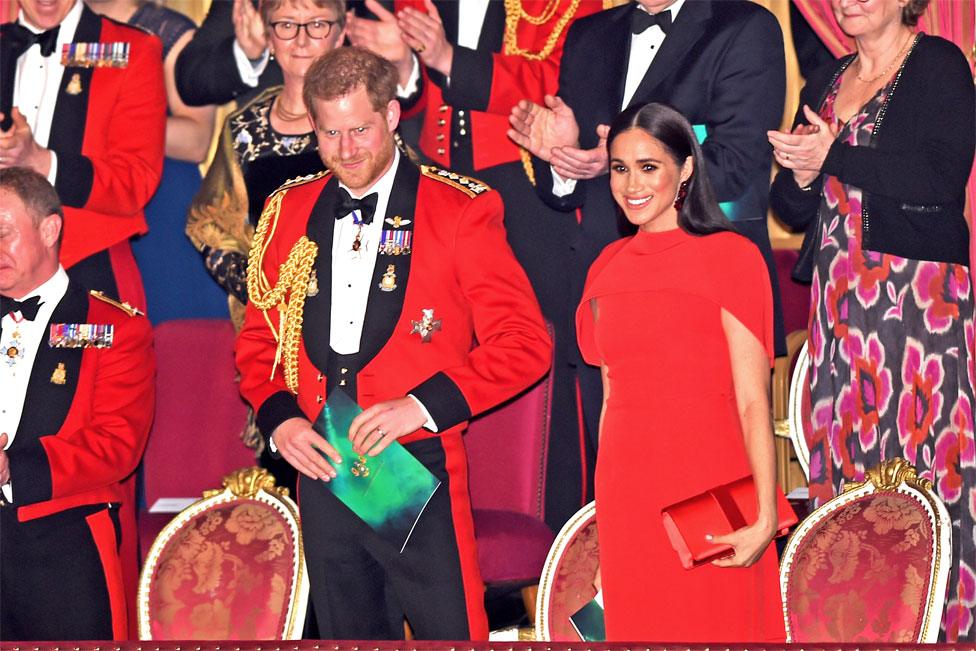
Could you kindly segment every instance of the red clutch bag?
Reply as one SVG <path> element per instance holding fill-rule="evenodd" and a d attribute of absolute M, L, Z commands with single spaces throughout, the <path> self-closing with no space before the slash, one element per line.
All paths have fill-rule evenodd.
<path fill-rule="evenodd" d="M 673 547 L 677 553 L 684 568 L 691 569 L 729 555 L 734 549 L 729 545 L 713 544 L 705 539 L 706 534 L 724 535 L 746 526 L 757 519 L 757 497 L 752 475 L 715 487 L 707 491 L 672 505 L 662 510 L 663 525 Z M 786 535 L 791 527 L 799 521 L 783 493 L 777 488 L 777 507 L 778 519 L 776 536 Z"/>

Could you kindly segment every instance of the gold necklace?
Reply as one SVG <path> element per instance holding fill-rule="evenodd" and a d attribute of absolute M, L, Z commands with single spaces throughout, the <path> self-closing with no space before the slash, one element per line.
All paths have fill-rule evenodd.
<path fill-rule="evenodd" d="M 857 80 L 863 83 L 868 84 L 874 83 L 889 73 L 895 63 L 901 60 L 903 55 L 907 50 L 910 44 L 913 40 L 914 34 L 911 34 L 904 45 L 888 65 L 880 74 L 870 79 L 863 79 L 860 74 L 862 67 L 860 56 L 858 59 L 858 71 L 856 75 Z"/>
<path fill-rule="evenodd" d="M 273 108 L 276 116 L 281 120 L 287 122 L 293 122 L 305 118 L 308 114 L 307 108 L 304 112 L 298 113 L 294 113 L 284 108 L 281 96 L 277 96 L 274 101 Z"/>

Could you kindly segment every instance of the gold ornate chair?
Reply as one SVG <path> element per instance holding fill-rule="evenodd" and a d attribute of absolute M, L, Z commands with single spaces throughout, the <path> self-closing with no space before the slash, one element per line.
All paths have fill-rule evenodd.
<path fill-rule="evenodd" d="M 288 496 L 287 488 L 276 487 L 272 476 L 265 470 L 254 467 L 237 470 L 223 478 L 223 489 L 204 492 L 204 497 L 181 512 L 161 531 L 149 551 L 140 581 L 138 597 L 139 634 L 141 640 L 254 640 L 299 639 L 303 630 L 308 590 L 297 506 Z"/>
<path fill-rule="evenodd" d="M 951 525 L 946 508 L 932 490 L 931 481 L 918 478 L 916 469 L 903 459 L 892 459 L 867 472 L 865 482 L 848 484 L 846 490 L 811 513 L 796 529 L 788 543 L 781 562 L 780 578 L 788 643 L 892 642 L 923 643 L 936 642 L 942 617 L 951 555 Z"/>
<path fill-rule="evenodd" d="M 576 513 L 561 529 L 547 556 L 540 579 L 535 621 L 537 641 L 552 641 L 579 642 L 580 638 L 570 622 L 569 618 L 595 597 L 596 590 L 593 584 L 599 564 L 599 552 L 595 502 L 590 502 Z"/>

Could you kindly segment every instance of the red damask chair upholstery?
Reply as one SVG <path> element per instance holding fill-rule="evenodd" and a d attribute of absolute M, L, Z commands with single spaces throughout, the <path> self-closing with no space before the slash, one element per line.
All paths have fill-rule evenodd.
<path fill-rule="evenodd" d="M 272 476 L 264 469 L 244 468 L 224 478 L 224 489 L 206 492 L 203 499 L 186 508 L 164 528 L 151 547 L 141 576 L 138 598 L 139 634 L 141 640 L 266 640 L 299 639 L 303 630 L 308 590 L 297 507 L 287 495 L 287 489 L 276 487 Z"/>
<path fill-rule="evenodd" d="M 479 565 L 483 579 L 488 585 L 523 587 L 523 596 L 530 619 L 534 614 L 536 587 L 545 559 L 554 538 L 553 532 L 544 521 L 544 501 L 551 404 L 551 373 L 530 389 L 503 405 L 473 420 L 465 436 L 465 445 L 469 462 L 469 485 L 479 557 Z"/>
<path fill-rule="evenodd" d="M 790 539 L 782 559 L 780 578 L 788 643 L 923 643 L 936 642 L 942 617 L 951 557 L 951 525 L 946 508 L 932 490 L 932 482 L 917 477 L 916 469 L 903 459 L 893 459 L 868 472 L 865 482 L 849 484 L 846 490 L 814 511 L 798 527 Z"/>
<path fill-rule="evenodd" d="M 596 590 L 593 584 L 599 565 L 599 551 L 595 502 L 591 502 L 579 511 L 563 526 L 547 556 L 540 580 L 535 622 L 537 641 L 580 642 L 580 637 L 568 619 L 596 596 Z"/>
<path fill-rule="evenodd" d="M 788 410 L 789 436 L 793 444 L 796 458 L 808 480 L 810 475 L 810 453 L 808 445 L 808 437 L 810 433 L 811 413 L 810 378 L 810 368 L 811 362 L 806 341 L 805 340 L 797 356 L 791 377 L 789 393 Z M 823 463 L 824 459 L 819 459 L 818 463 Z"/>

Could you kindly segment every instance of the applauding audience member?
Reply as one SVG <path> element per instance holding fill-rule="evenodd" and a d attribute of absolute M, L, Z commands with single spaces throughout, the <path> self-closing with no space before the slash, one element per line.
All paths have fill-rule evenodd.
<path fill-rule="evenodd" d="M 976 443 L 973 426 L 974 305 L 969 263 L 969 233 L 963 211 L 976 138 L 976 104 L 972 76 L 962 52 L 951 42 L 913 30 L 927 1 L 877 0 L 869 3 L 833 1 L 834 14 L 841 28 L 854 39 L 858 51 L 811 74 L 802 93 L 793 132 L 770 131 L 769 138 L 781 168 L 772 188 L 772 203 L 782 220 L 807 233 L 796 275 L 813 282 L 809 351 L 811 356 L 810 493 L 815 505 L 824 502 L 885 458 L 904 457 L 914 464 L 946 503 L 953 523 L 952 558 L 942 639 L 951 642 L 976 640 Z"/>

